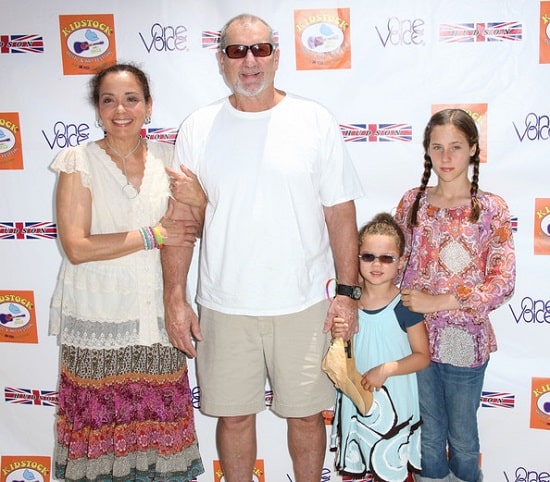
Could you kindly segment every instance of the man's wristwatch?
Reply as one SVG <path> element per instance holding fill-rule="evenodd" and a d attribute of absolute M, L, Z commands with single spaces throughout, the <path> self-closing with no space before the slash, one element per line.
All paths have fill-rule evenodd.
<path fill-rule="evenodd" d="M 336 289 L 336 295 L 342 295 L 347 296 L 355 300 L 359 300 L 362 294 L 362 290 L 360 286 L 352 286 L 340 284 L 337 284 Z"/>

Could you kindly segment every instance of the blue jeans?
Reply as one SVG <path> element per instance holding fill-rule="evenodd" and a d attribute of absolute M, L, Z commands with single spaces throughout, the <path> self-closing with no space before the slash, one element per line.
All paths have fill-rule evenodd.
<path fill-rule="evenodd" d="M 417 373 L 419 391 L 420 413 L 424 422 L 421 428 L 421 478 L 436 479 L 446 479 L 450 472 L 462 482 L 476 482 L 482 479 L 479 463 L 479 443 L 477 415 L 487 362 L 482 366 L 474 368 L 467 368 L 432 362 L 427 368 Z"/>

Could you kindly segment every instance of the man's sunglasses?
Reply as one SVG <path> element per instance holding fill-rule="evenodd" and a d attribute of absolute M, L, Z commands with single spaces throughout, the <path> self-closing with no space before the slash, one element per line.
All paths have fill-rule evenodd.
<path fill-rule="evenodd" d="M 384 264 L 391 264 L 397 261 L 399 259 L 396 257 L 388 254 L 377 256 L 371 253 L 364 253 L 358 255 L 361 261 L 368 263 L 371 263 L 377 260 Z"/>
<path fill-rule="evenodd" d="M 249 49 L 255 57 L 267 57 L 271 55 L 274 49 L 274 45 L 270 43 L 264 42 L 266 43 L 258 43 L 250 45 L 238 45 L 240 44 L 230 45 L 226 46 L 222 51 L 228 58 L 233 59 L 240 59 L 246 57 Z"/>

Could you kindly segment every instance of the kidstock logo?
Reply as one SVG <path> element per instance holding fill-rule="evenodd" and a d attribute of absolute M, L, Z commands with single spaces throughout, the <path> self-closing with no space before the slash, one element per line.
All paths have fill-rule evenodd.
<path fill-rule="evenodd" d="M 400 19 L 394 16 L 388 18 L 386 26 L 379 28 L 375 26 L 378 37 L 385 48 L 387 45 L 396 46 L 425 45 L 424 32 L 425 21 L 419 18 L 415 19 Z"/>
<path fill-rule="evenodd" d="M 516 125 L 515 121 L 513 124 L 514 128 L 520 142 L 527 141 L 545 141 L 550 139 L 550 117 L 544 114 L 540 115 L 531 111 L 526 116 L 522 124 Z"/>
<path fill-rule="evenodd" d="M 116 63 L 116 42 L 115 23 L 113 14 L 72 14 L 70 15 L 59 15 L 59 29 L 63 69 L 64 75 L 88 75 L 106 66 Z"/>
<path fill-rule="evenodd" d="M 171 52 L 176 51 L 183 52 L 189 50 L 188 43 L 188 28 L 182 25 L 163 25 L 157 22 L 151 25 L 148 33 L 142 34 L 140 31 L 139 35 L 144 46 L 148 53 L 155 52 Z"/>
<path fill-rule="evenodd" d="M 10 455 L 2 455 L 1 459 L 0 472 L 1 476 L 0 480 L 3 482 L 49 482 L 51 479 L 51 458 L 46 456 L 26 455 L 20 455 L 16 456 Z"/>
<path fill-rule="evenodd" d="M 532 324 L 545 324 L 550 325 L 550 300 L 534 299 L 530 297 L 524 297 L 521 301 L 519 306 L 515 308 L 510 304 L 508 305 L 517 324 L 521 323 Z"/>
<path fill-rule="evenodd" d="M 76 124 L 70 123 L 66 123 L 62 121 L 57 121 L 49 134 L 43 130 L 41 131 L 50 149 L 59 148 L 74 147 L 88 141 L 90 136 L 89 134 L 90 126 L 85 123 Z"/>

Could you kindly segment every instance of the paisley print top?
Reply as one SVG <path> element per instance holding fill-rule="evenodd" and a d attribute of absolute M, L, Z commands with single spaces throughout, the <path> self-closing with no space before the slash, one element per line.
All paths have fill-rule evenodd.
<path fill-rule="evenodd" d="M 516 262 L 509 210 L 505 201 L 497 195 L 480 191 L 478 198 L 481 208 L 480 218 L 476 224 L 469 221 L 470 205 L 451 208 L 439 208 L 428 203 L 426 192 L 422 197 L 417 217 L 418 225 L 412 229 L 407 226 L 408 214 L 417 193 L 417 187 L 406 192 L 400 201 L 394 217 L 405 232 L 409 259 L 402 274 L 402 287 L 417 289 L 432 294 L 453 293 L 460 304 L 460 309 L 427 313 L 425 317 L 428 329 L 432 361 L 463 367 L 476 367 L 482 365 L 497 348 L 494 332 L 488 316 L 491 311 L 499 307 L 513 294 L 516 274 Z"/>

